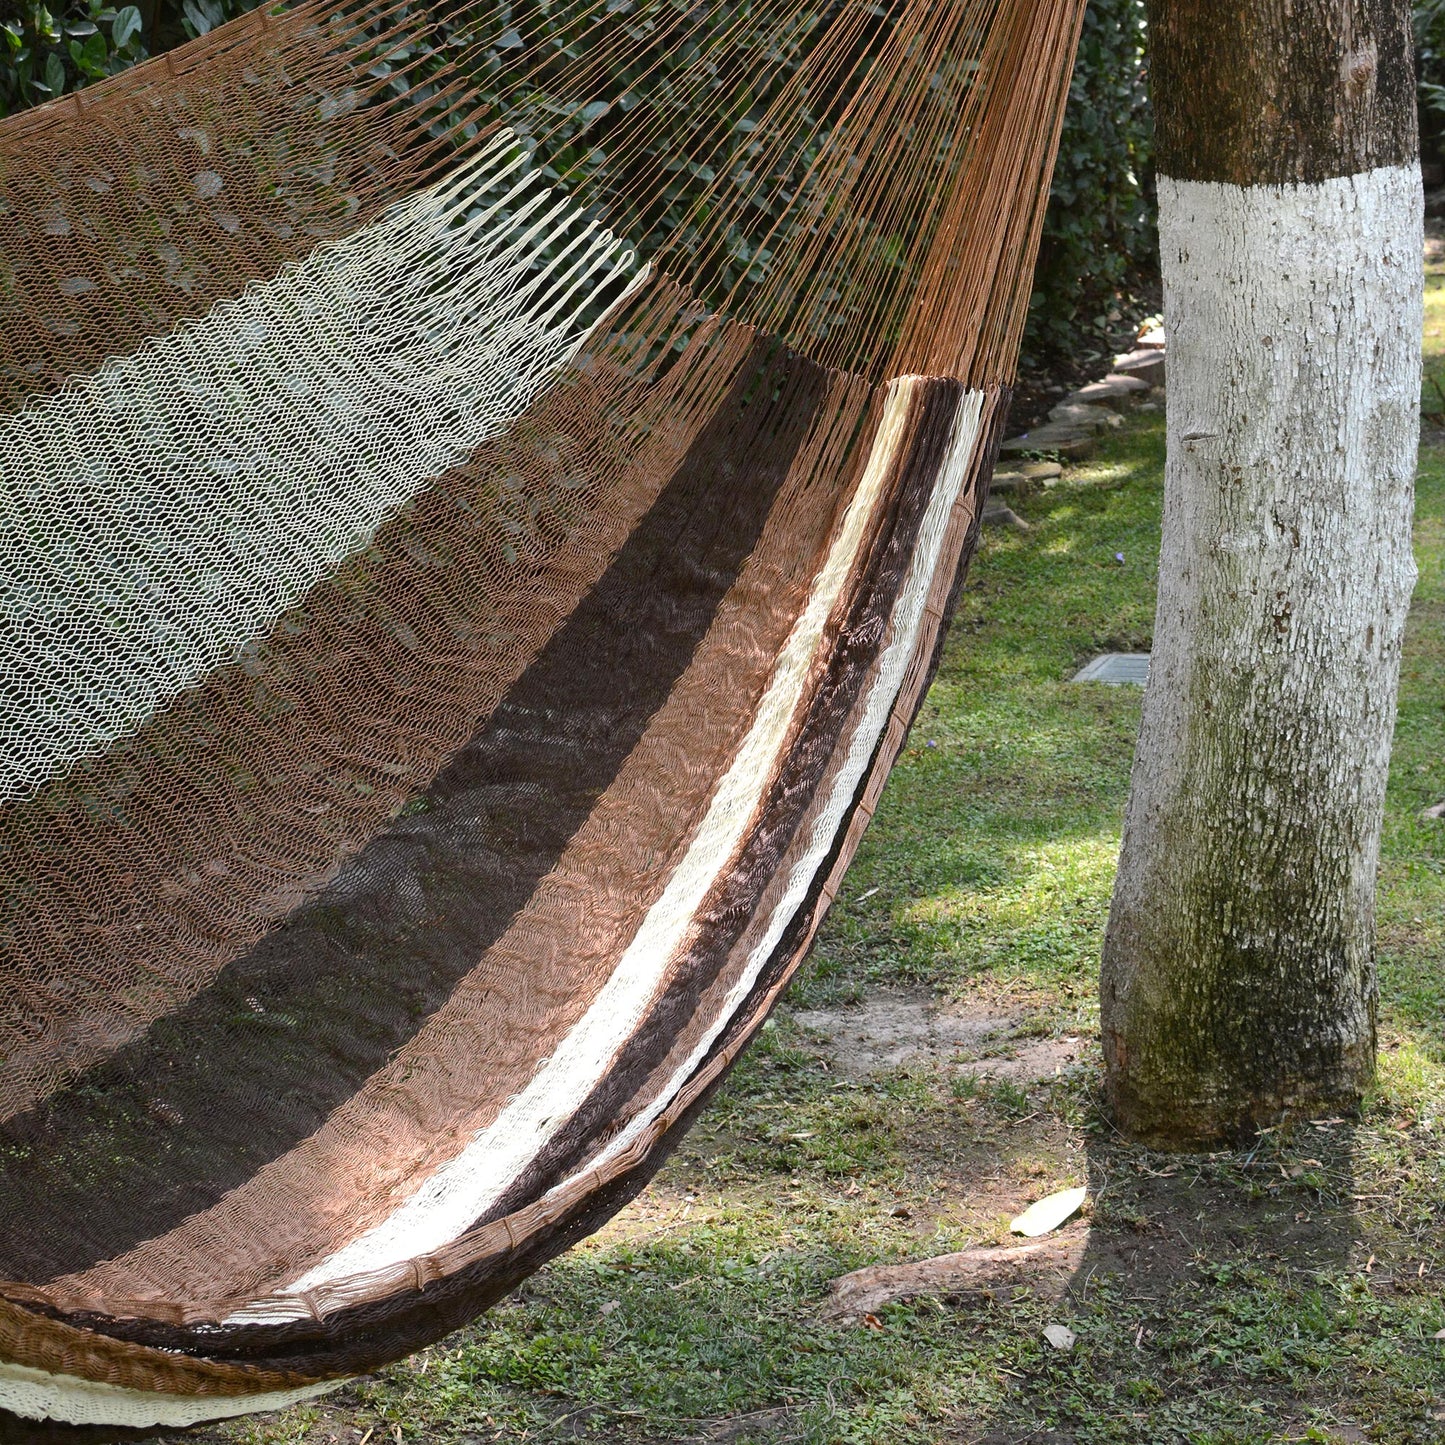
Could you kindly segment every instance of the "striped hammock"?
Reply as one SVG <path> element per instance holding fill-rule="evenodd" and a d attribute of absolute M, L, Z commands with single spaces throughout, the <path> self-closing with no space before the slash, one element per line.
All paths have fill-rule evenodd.
<path fill-rule="evenodd" d="M 1009 393 L 1083 0 L 490 0 L 480 5 L 310 0 L 269 4 L 162 59 L 0 125 L 0 1429 L 79 1439 L 72 1427 L 178 1427 L 298 1401 L 402 1356 L 469 1320 L 636 1195 L 771 1010 L 825 913 L 926 687 L 977 523 Z"/>

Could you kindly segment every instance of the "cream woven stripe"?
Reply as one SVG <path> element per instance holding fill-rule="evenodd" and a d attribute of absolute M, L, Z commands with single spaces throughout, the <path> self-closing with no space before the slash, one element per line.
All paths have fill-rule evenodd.
<path fill-rule="evenodd" d="M 143 1428 L 159 1425 L 177 1428 L 258 1411 L 281 1409 L 339 1388 L 345 1381 L 331 1381 L 284 1391 L 238 1396 L 175 1396 L 105 1384 L 0 1361 L 0 1407 L 29 1420 L 56 1420 L 76 1425 Z"/>
<path fill-rule="evenodd" d="M 123 358 L 0 420 L 0 801 L 20 797 L 136 728 L 172 697 L 242 650 L 438 474 L 505 429 L 577 350 L 600 290 L 642 281 L 633 253 L 525 172 L 512 135 L 503 133 L 477 157 L 365 228 Z"/>

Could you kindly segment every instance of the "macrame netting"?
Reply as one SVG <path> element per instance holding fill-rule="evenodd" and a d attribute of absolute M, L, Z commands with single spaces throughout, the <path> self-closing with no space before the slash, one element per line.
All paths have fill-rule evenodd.
<path fill-rule="evenodd" d="M 424 6 L 387 0 L 311 0 L 265 7 L 162 59 L 0 125 L 0 1338 L 0 1429 L 169 1428 L 287 1403 L 402 1356 L 471 1318 L 637 1193 L 763 1020 L 812 940 L 920 701 L 974 536 L 1015 363 L 1082 0 L 541 0 Z"/>

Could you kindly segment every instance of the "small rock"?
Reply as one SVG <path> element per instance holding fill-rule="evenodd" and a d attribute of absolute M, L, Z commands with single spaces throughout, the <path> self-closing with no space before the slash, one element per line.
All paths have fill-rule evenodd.
<path fill-rule="evenodd" d="M 1030 461 L 1017 464 L 1011 469 L 1029 480 L 1040 481 L 1056 478 L 1062 474 L 1062 466 L 1056 462 L 1038 461 Z"/>
<path fill-rule="evenodd" d="M 1016 470 L 1007 470 L 994 473 L 991 479 L 989 488 L 991 496 L 998 493 L 1016 491 L 1027 488 L 1029 480 Z"/>
<path fill-rule="evenodd" d="M 985 526 L 1006 527 L 1018 532 L 1026 532 L 1030 530 L 1029 524 L 1019 517 L 1007 506 L 1001 503 L 990 503 L 984 510 L 982 521 Z"/>
<path fill-rule="evenodd" d="M 1445 801 L 1442 801 L 1423 810 L 1420 816 L 1422 820 L 1437 820 L 1445 818 Z"/>
<path fill-rule="evenodd" d="M 1056 1323 L 1045 1327 L 1042 1332 L 1043 1337 L 1048 1344 L 1056 1350 L 1067 1352 L 1072 1349 L 1077 1339 L 1077 1335 L 1067 1327 Z"/>
<path fill-rule="evenodd" d="M 1150 348 L 1141 348 L 1115 359 L 1114 368 L 1115 372 L 1138 378 L 1153 386 L 1164 385 L 1166 378 L 1166 366 L 1165 353 L 1161 350 Z"/>
<path fill-rule="evenodd" d="M 1120 427 L 1124 424 L 1121 415 L 1101 406 L 1071 404 L 1065 401 L 1050 410 L 1049 417 L 1052 422 L 1063 423 L 1089 431 L 1102 431 Z"/>
<path fill-rule="evenodd" d="M 1064 397 L 1064 405 L 1102 405 L 1120 409 L 1135 399 L 1148 394 L 1151 385 L 1141 377 L 1118 373 L 1110 373 L 1100 380 L 1089 384 Z"/>
<path fill-rule="evenodd" d="M 1000 449 L 1002 455 L 1010 456 L 1033 452 L 1051 452 L 1071 460 L 1078 460 L 1092 455 L 1097 445 L 1092 436 L 1066 423 L 1050 422 L 1022 436 L 1005 440 Z"/>
<path fill-rule="evenodd" d="M 1166 342 L 1166 338 L 1162 322 L 1158 317 L 1149 320 L 1139 331 L 1135 343 L 1136 349 L 1164 349 Z"/>

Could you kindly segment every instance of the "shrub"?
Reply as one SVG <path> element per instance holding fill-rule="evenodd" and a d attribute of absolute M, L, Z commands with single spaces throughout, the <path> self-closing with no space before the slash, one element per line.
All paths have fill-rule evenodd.
<path fill-rule="evenodd" d="M 1024 348 L 1026 368 L 1103 341 L 1129 307 L 1133 288 L 1157 276 L 1157 237 L 1151 166 L 1152 122 L 1147 98 L 1145 54 L 1146 31 L 1143 0 L 1091 0 L 1085 17 L 1044 230 Z"/>
<path fill-rule="evenodd" d="M 1417 0 L 1413 7 L 1419 104 L 1422 135 L 1422 150 L 1439 152 L 1445 127 L 1445 0 Z"/>
<path fill-rule="evenodd" d="M 259 3 L 253 0 L 151 0 L 117 6 L 108 0 L 70 0 L 53 10 L 40 0 L 12 0 L 13 11 L 0 21 L 0 116 L 49 100 L 116 73 L 187 38 L 197 36 Z"/>

